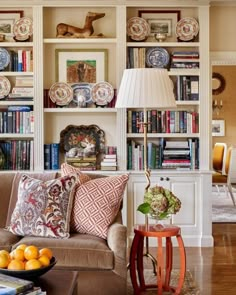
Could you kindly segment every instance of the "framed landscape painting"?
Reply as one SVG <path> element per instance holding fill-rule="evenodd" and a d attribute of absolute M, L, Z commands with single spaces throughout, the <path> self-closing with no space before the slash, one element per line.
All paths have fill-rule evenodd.
<path fill-rule="evenodd" d="M 95 83 L 107 80 L 107 69 L 108 65 L 107 61 L 108 59 L 107 55 L 108 55 L 107 49 L 56 49 L 56 78 L 58 82 L 65 82 L 70 84 L 75 83 Z"/>
<path fill-rule="evenodd" d="M 13 39 L 13 27 L 16 20 L 20 19 L 23 15 L 23 11 L 9 10 L 0 10 L 0 34 L 4 35 L 6 41 L 12 41 Z"/>
<path fill-rule="evenodd" d="M 225 121 L 223 120 L 212 120 L 212 136 L 225 136 Z"/>
<path fill-rule="evenodd" d="M 156 33 L 165 33 L 169 41 L 173 41 L 176 40 L 175 30 L 177 22 L 180 20 L 180 11 L 178 10 L 139 10 L 139 17 L 143 18 L 149 23 L 150 29 L 150 36 L 154 37 Z"/>

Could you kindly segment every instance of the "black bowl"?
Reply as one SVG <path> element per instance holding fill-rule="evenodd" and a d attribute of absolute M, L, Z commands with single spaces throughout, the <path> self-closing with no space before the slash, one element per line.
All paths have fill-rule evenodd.
<path fill-rule="evenodd" d="M 55 257 L 52 257 L 50 261 L 50 265 L 38 269 L 30 270 L 14 270 L 4 269 L 0 268 L 0 273 L 12 276 L 23 279 L 28 280 L 34 280 L 36 279 L 50 270 L 55 265 L 57 261 L 56 261 Z"/>

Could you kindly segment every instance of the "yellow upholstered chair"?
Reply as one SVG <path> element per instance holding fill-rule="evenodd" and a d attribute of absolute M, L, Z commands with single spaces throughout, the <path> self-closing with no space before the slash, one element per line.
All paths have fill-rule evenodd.
<path fill-rule="evenodd" d="M 216 186 L 226 186 L 230 195 L 231 198 L 234 206 L 235 206 L 235 201 L 233 193 L 233 186 L 236 182 L 236 148 L 232 146 L 228 148 L 227 152 L 224 166 L 225 170 L 225 174 L 221 172 L 215 171 L 217 172 L 213 173 L 212 180 L 212 184 Z"/>
<path fill-rule="evenodd" d="M 215 143 L 213 151 L 213 167 L 214 171 L 224 174 L 225 174 L 225 168 L 224 166 L 226 158 L 227 146 L 225 143 Z"/>

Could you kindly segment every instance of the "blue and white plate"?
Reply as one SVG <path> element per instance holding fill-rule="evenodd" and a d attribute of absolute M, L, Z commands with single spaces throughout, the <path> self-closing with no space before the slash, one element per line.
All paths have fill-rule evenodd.
<path fill-rule="evenodd" d="M 148 67 L 157 68 L 164 68 L 168 65 L 170 58 L 168 51 L 166 49 L 159 47 L 155 47 L 153 48 L 149 48 L 146 53 L 146 63 Z"/>
<path fill-rule="evenodd" d="M 73 101 L 79 105 L 77 106 L 86 106 L 86 104 L 92 104 L 93 102 L 91 95 L 91 89 L 93 84 L 89 83 L 74 83 L 76 84 L 72 84 L 71 86 L 73 90 Z"/>
<path fill-rule="evenodd" d="M 4 48 L 0 48 L 0 70 L 2 70 L 6 68 L 9 64 L 10 60 L 10 55 L 8 51 Z"/>

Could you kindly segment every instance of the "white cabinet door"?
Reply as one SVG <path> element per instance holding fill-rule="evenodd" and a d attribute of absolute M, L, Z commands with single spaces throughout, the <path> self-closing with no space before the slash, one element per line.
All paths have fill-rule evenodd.
<path fill-rule="evenodd" d="M 189 241 L 189 244 L 194 245 L 195 241 L 197 246 L 197 241 L 200 237 L 201 222 L 198 217 L 198 213 L 200 209 L 201 200 L 200 189 L 200 183 L 201 179 L 199 175 L 189 176 L 185 174 L 179 176 L 175 174 L 166 176 L 161 176 L 156 174 L 151 176 L 151 186 L 158 185 L 171 190 L 181 201 L 181 209 L 177 214 L 172 216 L 172 223 L 181 227 L 183 238 Z M 146 181 L 144 175 L 138 174 L 140 175 L 131 175 L 128 187 L 128 216 L 128 231 L 131 237 L 133 234 L 132 229 L 134 224 L 145 223 L 145 215 L 137 211 L 137 207 L 143 202 L 144 191 L 146 185 Z"/>

